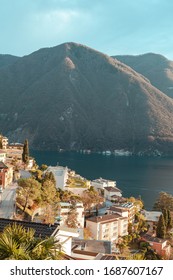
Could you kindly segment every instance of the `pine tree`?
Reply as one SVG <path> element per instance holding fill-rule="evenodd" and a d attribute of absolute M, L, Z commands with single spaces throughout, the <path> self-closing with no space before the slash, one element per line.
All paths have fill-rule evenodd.
<path fill-rule="evenodd" d="M 167 230 L 168 222 L 168 211 L 165 207 L 163 210 L 164 211 L 162 211 L 165 223 L 165 226 Z"/>
<path fill-rule="evenodd" d="M 173 226 L 171 214 L 170 210 L 168 210 L 168 218 L 167 229 L 171 229 Z"/>
<path fill-rule="evenodd" d="M 156 230 L 156 236 L 159 238 L 165 238 L 166 233 L 166 229 L 165 222 L 163 214 L 161 214 L 159 218 L 159 219 Z"/>
<path fill-rule="evenodd" d="M 28 163 L 29 159 L 29 149 L 28 140 L 26 139 L 24 143 L 22 157 L 22 159 L 24 163 Z"/>

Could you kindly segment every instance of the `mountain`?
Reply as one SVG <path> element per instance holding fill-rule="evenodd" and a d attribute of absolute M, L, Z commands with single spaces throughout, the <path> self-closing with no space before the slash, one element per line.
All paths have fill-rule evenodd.
<path fill-rule="evenodd" d="M 19 57 L 10 55 L 7 55 L 3 54 L 5 55 L 0 55 L 0 68 L 6 66 L 7 66 L 14 63 L 14 61 L 15 63 L 18 58 L 19 60 Z"/>
<path fill-rule="evenodd" d="M 122 56 L 118 55 L 113 57 L 115 58 L 129 66 L 136 71 L 140 73 L 149 79 L 152 84 L 167 95 L 172 98 L 173 98 L 173 61 L 171 61 L 159 54 L 149 53 L 135 56 L 129 55 Z"/>
<path fill-rule="evenodd" d="M 27 137 L 31 148 L 52 150 L 63 149 L 69 150 L 90 149 L 95 151 L 106 150 L 124 149 L 136 153 L 140 151 L 149 153 L 158 150 L 165 153 L 173 152 L 173 128 L 172 124 L 173 114 L 173 100 L 157 89 L 143 76 L 121 62 L 86 46 L 74 43 L 66 43 L 55 47 L 42 49 L 18 59 L 13 63 L 0 68 L 0 126 L 2 134 L 8 136 L 11 142 L 23 142 Z"/>

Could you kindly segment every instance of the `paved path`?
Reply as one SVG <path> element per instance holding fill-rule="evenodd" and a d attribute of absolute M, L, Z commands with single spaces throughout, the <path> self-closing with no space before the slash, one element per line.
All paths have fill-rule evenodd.
<path fill-rule="evenodd" d="M 14 183 L 12 184 L 6 188 L 0 196 L 0 217 L 3 218 L 12 219 L 14 215 L 15 211 L 15 201 L 17 185 L 18 184 Z"/>

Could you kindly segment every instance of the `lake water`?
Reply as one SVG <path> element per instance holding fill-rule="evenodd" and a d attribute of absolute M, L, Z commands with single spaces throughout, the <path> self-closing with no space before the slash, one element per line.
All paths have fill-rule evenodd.
<path fill-rule="evenodd" d="M 85 154 L 74 152 L 55 152 L 31 151 L 31 154 L 35 159 L 38 165 L 45 164 L 54 166 L 58 164 L 62 166 L 66 166 L 71 169 L 77 171 L 75 172 L 90 180 L 101 177 L 107 179 L 116 180 L 118 189 L 120 188 L 124 197 L 128 197 L 132 196 L 136 197 L 141 196 L 142 199 L 147 210 L 151 210 L 156 199 L 161 191 L 167 192 L 173 195 L 173 158 L 149 157 L 117 156 L 111 155 L 108 156 L 100 154 Z"/>

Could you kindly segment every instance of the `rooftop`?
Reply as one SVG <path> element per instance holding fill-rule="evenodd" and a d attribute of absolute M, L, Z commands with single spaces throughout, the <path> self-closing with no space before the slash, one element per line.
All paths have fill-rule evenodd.
<path fill-rule="evenodd" d="M 75 238 L 73 238 L 72 241 L 72 251 L 78 250 L 82 250 L 84 252 L 100 253 L 109 254 L 111 253 L 111 243 L 110 241 L 94 240 L 87 240 Z"/>
<path fill-rule="evenodd" d="M 8 219 L 0 218 L 0 232 L 2 232 L 6 226 L 10 225 L 16 223 L 14 224 L 20 225 L 27 229 L 30 228 L 34 229 L 35 231 L 35 237 L 39 237 L 43 238 L 50 237 L 57 228 L 58 226 L 54 224 L 54 225 L 45 224 L 41 223 L 37 223 L 31 222 L 23 221 Z"/>
<path fill-rule="evenodd" d="M 119 208 L 127 208 L 128 209 L 134 206 L 133 203 L 129 202 L 125 202 L 127 203 L 115 204 L 114 207 Z"/>
<path fill-rule="evenodd" d="M 150 242 L 163 243 L 167 240 L 156 237 L 154 237 L 148 234 L 144 234 L 143 236 L 142 234 L 142 239 L 143 237 L 146 241 Z"/>
<path fill-rule="evenodd" d="M 89 218 L 86 220 L 97 223 L 102 223 L 116 221 L 120 218 L 121 218 L 123 217 L 118 214 L 111 214 L 109 215 L 97 216 Z"/>
<path fill-rule="evenodd" d="M 100 177 L 100 178 L 92 180 L 94 181 L 93 182 L 102 183 L 106 182 L 104 183 L 112 182 L 116 183 L 116 181 L 105 179 L 104 179 Z"/>
<path fill-rule="evenodd" d="M 117 260 L 117 256 L 109 254 L 98 254 L 96 258 L 94 259 L 99 260 Z"/>
<path fill-rule="evenodd" d="M 115 187 L 113 187 L 109 186 L 111 187 L 107 187 L 103 188 L 110 192 L 118 192 L 116 191 L 121 192 L 122 192 L 119 188 Z"/>

